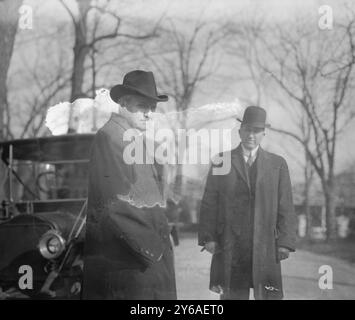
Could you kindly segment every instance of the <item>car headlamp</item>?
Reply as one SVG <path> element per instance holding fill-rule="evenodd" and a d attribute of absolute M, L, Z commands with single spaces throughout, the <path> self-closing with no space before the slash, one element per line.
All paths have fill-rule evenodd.
<path fill-rule="evenodd" d="M 39 242 L 38 247 L 41 254 L 44 258 L 49 259 L 54 259 L 60 256 L 63 252 L 65 248 L 65 239 L 60 235 L 58 231 L 54 230 L 49 230 L 42 236 Z"/>

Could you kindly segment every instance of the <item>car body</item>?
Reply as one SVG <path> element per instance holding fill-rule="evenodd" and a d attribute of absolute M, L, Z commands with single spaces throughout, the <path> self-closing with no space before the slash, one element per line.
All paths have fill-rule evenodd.
<path fill-rule="evenodd" d="M 0 143 L 1 158 L 0 165 L 0 179 L 6 177 L 0 185 L 0 299 L 80 299 L 81 291 L 83 264 L 83 251 L 85 231 L 88 178 L 88 168 L 91 145 L 94 138 L 93 132 L 85 134 L 70 134 L 55 136 L 13 140 Z M 177 217 L 171 217 L 167 214 L 171 230 L 172 239 L 176 246 L 178 242 L 177 225 L 179 225 Z M 172 211 L 170 205 L 167 211 Z"/>
<path fill-rule="evenodd" d="M 70 134 L 66 135 L 7 141 L 0 143 L 3 176 L 7 177 L 3 185 L 0 214 L 0 299 L 40 299 L 44 298 L 65 299 L 80 299 L 83 262 L 82 258 L 84 241 L 89 153 L 94 134 Z"/>

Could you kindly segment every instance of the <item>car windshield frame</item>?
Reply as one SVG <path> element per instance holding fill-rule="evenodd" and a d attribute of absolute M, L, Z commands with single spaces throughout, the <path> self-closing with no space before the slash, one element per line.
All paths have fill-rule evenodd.
<path fill-rule="evenodd" d="M 32 200 L 17 201 L 19 200 L 14 198 L 13 187 L 14 179 L 17 179 L 27 190 L 31 191 L 21 179 L 13 167 L 16 162 L 25 163 L 30 163 L 54 165 L 85 163 L 89 163 L 90 150 L 95 134 L 90 132 L 89 134 L 69 134 L 57 136 L 42 137 L 36 138 L 11 140 L 0 143 L 0 150 L 2 151 L 1 158 L 8 168 L 7 172 L 8 178 L 8 201 L 11 203 L 29 203 L 30 208 L 34 202 L 58 202 L 84 200 L 87 198 L 74 197 L 47 199 L 41 200 L 33 191 L 34 199 Z"/>

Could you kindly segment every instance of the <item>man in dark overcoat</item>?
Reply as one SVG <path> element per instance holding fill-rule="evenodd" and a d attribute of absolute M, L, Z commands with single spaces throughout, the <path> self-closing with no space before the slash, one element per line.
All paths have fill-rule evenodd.
<path fill-rule="evenodd" d="M 170 232 L 164 206 L 166 202 L 162 186 L 161 169 L 152 161 L 147 161 L 146 156 L 142 163 L 132 162 L 127 147 L 133 141 L 126 141 L 124 134 L 133 130 L 137 132 L 136 138 L 142 137 L 151 111 L 155 110 L 158 101 L 167 101 L 167 96 L 157 94 L 153 73 L 136 70 L 125 75 L 123 83 L 115 86 L 110 90 L 110 97 L 121 106 L 119 113 L 112 113 L 111 118 L 96 134 L 91 151 L 86 236 L 84 255 L 83 299 L 176 299 L 176 291 L 172 245 L 169 236 Z M 145 150 L 135 150 L 145 155 Z"/>
<path fill-rule="evenodd" d="M 287 163 L 282 157 L 266 151 L 261 148 L 260 144 L 265 134 L 266 122 L 266 112 L 262 107 L 250 106 L 245 111 L 239 132 L 241 142 L 238 147 L 228 152 L 232 163 L 230 172 L 225 175 L 214 175 L 212 166 L 208 176 L 200 210 L 198 244 L 212 254 L 210 281 L 210 290 L 221 294 L 221 299 L 248 299 L 252 287 L 255 299 L 283 299 L 283 293 L 280 261 L 287 258 L 290 252 L 295 251 L 296 222 L 293 204 L 290 178 Z"/>

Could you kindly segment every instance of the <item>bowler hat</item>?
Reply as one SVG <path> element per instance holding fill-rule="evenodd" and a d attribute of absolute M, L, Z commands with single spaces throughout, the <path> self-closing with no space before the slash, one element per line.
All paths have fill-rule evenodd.
<path fill-rule="evenodd" d="M 247 125 L 252 127 L 261 128 L 270 127 L 270 124 L 266 123 L 266 112 L 263 108 L 256 106 L 250 106 L 245 109 L 245 110 L 242 121 L 238 118 L 236 119 L 242 123 L 242 125 Z"/>
<path fill-rule="evenodd" d="M 110 91 L 110 96 L 115 103 L 121 96 L 135 94 L 153 99 L 159 102 L 168 100 L 168 96 L 164 95 L 158 95 L 155 81 L 153 73 L 149 71 L 135 70 L 128 73 L 124 76 L 123 83 L 113 86 Z"/>

